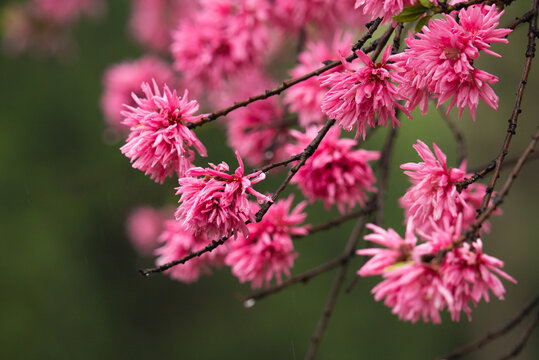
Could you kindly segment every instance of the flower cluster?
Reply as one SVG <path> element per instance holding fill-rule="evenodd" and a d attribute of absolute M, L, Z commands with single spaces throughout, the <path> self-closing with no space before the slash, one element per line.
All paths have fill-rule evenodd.
<path fill-rule="evenodd" d="M 373 185 L 376 179 L 368 162 L 379 159 L 380 154 L 376 151 L 369 151 L 361 149 L 356 150 L 352 148 L 357 145 L 357 141 L 350 139 L 339 139 L 340 131 L 332 128 L 326 135 L 314 153 L 298 171 L 291 182 L 296 183 L 306 197 L 312 201 L 319 199 L 323 200 L 327 209 L 335 203 L 341 213 L 352 208 L 357 204 L 364 205 L 367 196 L 366 192 L 372 192 L 376 191 Z M 294 130 L 290 133 L 297 139 L 297 145 L 287 145 L 287 150 L 291 156 L 302 152 L 317 134 L 317 127 L 310 127 L 305 134 Z"/>
<path fill-rule="evenodd" d="M 195 236 L 200 236 L 203 232 L 209 240 L 214 240 L 233 235 L 237 237 L 239 232 L 248 237 L 249 231 L 245 222 L 254 220 L 254 214 L 247 198 L 248 193 L 254 196 L 260 201 L 273 201 L 268 197 L 254 190 L 251 186 L 265 179 L 265 174 L 260 172 L 244 176 L 244 165 L 237 151 L 236 153 L 239 165 L 233 175 L 228 174 L 229 166 L 224 161 L 218 165 L 210 164 L 211 168 L 194 167 L 186 171 L 186 177 L 179 179 L 179 186 L 176 194 L 181 196 L 179 200 L 180 204 L 175 214 L 177 219 Z"/>
<path fill-rule="evenodd" d="M 475 305 L 482 299 L 489 302 L 489 291 L 502 300 L 505 292 L 504 286 L 496 274 L 512 282 L 517 282 L 502 270 L 503 262 L 482 252 L 482 243 L 479 238 L 471 244 L 466 243 L 447 252 L 440 263 L 434 262 L 425 262 L 425 258 L 435 258 L 439 251 L 446 248 L 454 242 L 460 234 L 460 222 L 454 226 L 436 227 L 430 234 L 422 233 L 421 243 L 414 233 L 414 225 L 409 221 L 404 240 L 392 229 L 386 230 L 371 224 L 367 226 L 374 232 L 365 236 L 365 240 L 377 243 L 387 248 L 374 248 L 358 250 L 358 255 L 373 256 L 357 273 L 361 276 L 383 275 L 383 281 L 371 289 L 377 301 L 383 300 L 401 320 L 415 322 L 421 318 L 426 322 L 441 323 L 440 312 L 447 308 L 453 321 L 458 321 L 462 310 L 471 319 L 470 301 Z"/>
<path fill-rule="evenodd" d="M 179 97 L 176 92 L 170 90 L 165 84 L 162 96 L 155 80 L 152 87 L 147 83 L 142 83 L 142 88 L 145 98 L 140 98 L 134 94 L 133 98 L 138 107 L 126 106 L 126 110 L 122 112 L 124 119 L 122 123 L 130 127 L 130 133 L 125 145 L 121 147 L 121 152 L 131 159 L 133 168 L 143 171 L 157 182 L 162 183 L 165 178 L 172 176 L 173 172 L 177 173 L 178 177 L 182 177 L 191 166 L 194 158 L 194 151 L 189 148 L 193 147 L 201 156 L 206 156 L 206 150 L 204 146 L 186 125 L 199 119 L 204 115 L 193 115 L 200 107 L 195 100 L 189 101 L 187 97 L 189 91 L 185 90 L 183 97 Z"/>
<path fill-rule="evenodd" d="M 486 192 L 486 185 L 474 183 L 458 192 L 456 184 L 471 174 L 466 174 L 466 162 L 461 163 L 460 168 L 447 168 L 447 156 L 434 144 L 434 154 L 423 141 L 418 140 L 414 147 L 423 161 L 419 163 L 407 163 L 400 166 L 410 178 L 412 185 L 400 200 L 400 204 L 405 210 L 405 217 L 412 220 L 414 227 L 420 231 L 429 232 L 437 224 L 446 223 L 454 225 L 459 217 L 463 227 L 468 227 L 474 222 L 476 214 L 475 210 L 480 207 L 482 199 Z M 488 222 L 484 226 L 488 230 Z"/>
<path fill-rule="evenodd" d="M 142 206 L 132 209 L 126 221 L 126 227 L 128 238 L 139 254 L 144 255 L 150 255 L 157 246 L 157 238 L 164 228 L 164 222 L 168 217 L 170 211 L 161 209 L 157 209 L 147 206 Z"/>
<path fill-rule="evenodd" d="M 282 280 L 282 273 L 290 277 L 290 270 L 297 255 L 294 251 L 291 235 L 306 235 L 309 227 L 298 225 L 305 220 L 306 216 L 303 212 L 306 202 L 299 203 L 292 211 L 291 206 L 293 199 L 291 195 L 288 199 L 277 201 L 268 211 L 260 222 L 248 224 L 249 237 L 242 233 L 231 245 L 230 251 L 226 257 L 225 263 L 232 267 L 232 273 L 242 282 L 250 281 L 253 288 L 258 288 L 265 284 L 268 285 L 274 276 L 279 285 Z M 251 203 L 254 212 L 258 207 L 256 203 Z"/>
<path fill-rule="evenodd" d="M 324 119 L 324 115 L 321 110 L 322 100 L 326 92 L 330 89 L 329 86 L 321 86 L 319 77 L 311 77 L 311 78 L 296 85 L 287 91 L 284 102 L 289 106 L 290 110 L 297 113 L 300 125 L 305 128 L 312 124 L 322 124 Z M 299 63 L 290 72 L 290 76 L 295 77 L 302 76 L 320 67 L 324 62 L 334 60 L 337 54 L 341 53 L 346 56 L 351 53 L 350 48 L 352 47 L 353 37 L 351 33 L 343 33 L 345 34 L 335 36 L 331 44 L 323 39 L 307 43 L 305 50 L 301 52 L 298 56 Z M 341 65 L 325 73 L 326 75 L 334 72 L 343 70 Z"/>
<path fill-rule="evenodd" d="M 357 123 L 356 138 L 360 135 L 365 138 L 367 126 L 375 127 L 377 123 L 382 126 L 386 126 L 389 117 L 393 126 L 401 124 L 396 116 L 396 108 L 400 109 L 409 117 L 409 112 L 396 101 L 404 99 L 398 94 L 396 86 L 392 82 L 391 71 L 397 70 L 394 65 L 388 63 L 392 48 L 388 46 L 384 52 L 380 63 L 375 63 L 365 54 L 360 50 L 355 53 L 364 65 L 355 62 L 349 63 L 341 56 L 341 60 L 345 71 L 332 73 L 321 77 L 321 85 L 331 87 L 323 98 L 321 108 L 327 116 L 336 120 L 338 125 L 350 132 Z"/>
<path fill-rule="evenodd" d="M 419 105 L 424 114 L 427 110 L 429 95 L 436 97 L 439 105 L 450 99 L 449 110 L 456 105 L 459 110 L 459 118 L 466 106 L 473 118 L 480 98 L 493 109 L 497 109 L 498 98 L 490 86 L 498 81 L 497 77 L 475 67 L 473 62 L 480 56 L 480 50 L 493 55 L 497 55 L 489 49 L 491 42 L 507 42 L 506 35 L 512 31 L 508 29 L 497 29 L 502 12 L 498 12 L 495 6 L 477 5 L 446 15 L 442 18 L 431 20 L 416 37 L 411 35 L 406 41 L 409 48 L 393 57 L 395 70 L 394 80 L 399 83 L 399 94 L 408 100 L 406 106 L 409 112 Z"/>

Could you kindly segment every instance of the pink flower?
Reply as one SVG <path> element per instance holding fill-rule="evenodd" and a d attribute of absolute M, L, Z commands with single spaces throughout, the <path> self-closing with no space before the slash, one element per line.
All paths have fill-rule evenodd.
<path fill-rule="evenodd" d="M 126 222 L 126 228 L 129 239 L 137 251 L 142 255 L 150 255 L 157 246 L 157 238 L 164 228 L 164 224 L 167 217 L 167 211 L 150 207 L 137 207 L 132 210 L 129 215 Z"/>
<path fill-rule="evenodd" d="M 255 214 L 251 209 L 247 198 L 248 194 L 254 195 L 259 201 L 272 201 L 269 197 L 254 190 L 251 186 L 265 179 L 265 173 L 258 172 L 244 176 L 244 166 L 238 152 L 236 151 L 239 166 L 233 175 L 228 174 L 229 166 L 223 162 L 218 165 L 210 164 L 211 168 L 203 168 L 197 167 L 189 169 L 186 173 L 186 177 L 179 179 L 179 186 L 176 194 L 181 196 L 179 200 L 180 204 L 176 212 L 176 219 L 181 221 L 195 237 L 204 232 L 209 240 L 214 240 L 233 235 L 237 238 L 238 232 L 242 232 L 246 237 L 249 231 L 244 222 L 255 220 Z"/>
<path fill-rule="evenodd" d="M 383 17 L 384 22 L 388 22 L 393 21 L 391 17 L 399 14 L 403 11 L 404 7 L 415 5 L 416 1 L 414 0 L 356 0 L 355 4 L 355 8 L 372 19 L 379 17 Z"/>
<path fill-rule="evenodd" d="M 121 114 L 125 117 L 123 124 L 132 128 L 126 143 L 120 150 L 131 160 L 133 168 L 143 171 L 157 182 L 162 183 L 166 177 L 171 177 L 175 170 L 179 178 L 191 167 L 195 152 L 189 148 L 193 147 L 202 156 L 206 156 L 206 150 L 204 146 L 186 125 L 199 119 L 204 115 L 193 115 L 200 107 L 195 100 L 189 101 L 187 97 L 189 91 L 185 90 L 183 97 L 178 97 L 175 90 L 171 91 L 165 84 L 162 96 L 156 82 L 153 81 L 153 90 L 148 83 L 143 83 L 142 88 L 145 98 L 132 95 L 138 107 L 127 106 Z"/>
<path fill-rule="evenodd" d="M 196 5 L 194 1 L 176 0 L 133 0 L 131 17 L 129 23 L 130 30 L 135 39 L 141 44 L 151 49 L 162 51 L 167 51 L 172 41 L 172 32 L 180 20 L 186 19 L 194 9 Z"/>
<path fill-rule="evenodd" d="M 447 156 L 434 144 L 434 155 L 425 143 L 418 140 L 414 147 L 424 162 L 404 164 L 400 166 L 410 178 L 412 185 L 400 200 L 400 204 L 405 210 L 405 219 L 412 219 L 414 225 L 419 231 L 431 232 L 435 223 L 441 224 L 444 220 L 450 225 L 454 225 L 459 215 L 461 217 L 462 227 L 466 228 L 474 222 L 476 214 L 475 210 L 480 207 L 487 186 L 481 184 L 472 184 L 458 193 L 456 183 L 465 179 L 470 174 L 466 174 L 466 162 L 461 163 L 460 168 L 447 168 Z M 485 223 L 484 229 L 488 230 L 488 223 Z"/>
<path fill-rule="evenodd" d="M 326 208 L 336 204 L 340 212 L 344 212 L 346 208 L 351 209 L 357 204 L 363 205 L 368 198 L 366 192 L 376 192 L 374 185 L 376 179 L 368 162 L 379 159 L 379 152 L 360 149 L 356 150 L 353 149 L 357 142 L 351 139 L 339 139 L 340 131 L 336 129 L 328 132 L 313 155 L 309 158 L 304 166 L 300 168 L 291 182 L 296 183 L 306 197 L 312 201 L 319 199 L 323 200 Z M 300 154 L 317 134 L 317 127 L 310 127 L 305 134 L 294 130 L 290 132 L 297 140 L 297 145 L 287 145 L 287 150 L 290 155 Z"/>
<path fill-rule="evenodd" d="M 396 116 L 395 107 L 400 108 L 409 118 L 409 113 L 396 101 L 402 99 L 397 93 L 397 89 L 391 81 L 390 71 L 394 71 L 394 65 L 386 63 L 392 50 L 389 46 L 384 52 L 381 63 L 374 63 L 361 50 L 356 53 L 365 66 L 361 66 L 357 63 L 348 63 L 341 55 L 341 59 L 345 72 L 337 72 L 321 77 L 321 85 L 331 87 L 322 100 L 322 110 L 327 116 L 336 120 L 338 125 L 350 132 L 357 123 L 356 138 L 361 134 L 365 138 L 366 126 L 376 127 L 376 116 L 378 120 L 378 125 L 386 126 L 389 117 L 393 126 L 401 124 Z"/>
<path fill-rule="evenodd" d="M 497 77 L 474 67 L 473 61 L 478 58 L 481 50 L 491 54 L 498 55 L 489 50 L 490 42 L 508 42 L 502 37 L 510 33 L 509 29 L 494 29 L 498 24 L 500 15 L 494 7 L 480 5 L 452 13 L 440 19 L 430 20 L 427 27 L 423 27 L 422 32 L 416 34 L 417 38 L 411 35 L 406 41 L 409 48 L 403 53 L 390 57 L 395 63 L 396 72 L 393 77 L 399 84 L 399 93 L 410 101 L 405 105 L 411 111 L 419 104 L 424 114 L 427 110 L 428 92 L 438 98 L 439 105 L 450 99 L 448 112 L 455 104 L 459 110 L 459 119 L 466 106 L 474 119 L 477 106 L 480 98 L 492 108 L 497 110 L 498 98 L 489 84 L 493 84 L 499 81 Z M 456 17 L 464 21 L 457 22 Z"/>
<path fill-rule="evenodd" d="M 483 298 L 489 303 L 489 290 L 502 301 L 505 293 L 505 289 L 502 283 L 496 274 L 516 284 L 516 280 L 500 269 L 504 264 L 501 260 L 482 253 L 482 239 L 478 239 L 472 244 L 465 243 L 460 247 L 448 253 L 441 269 L 443 276 L 444 283 L 449 290 L 453 295 L 454 301 L 452 305 L 449 309 L 453 321 L 459 321 L 461 311 L 465 312 L 469 320 L 471 320 L 471 309 L 468 305 L 471 300 L 476 307 L 479 301 Z"/>
<path fill-rule="evenodd" d="M 342 0 L 338 1 L 330 0 L 274 0 L 272 10 L 275 20 L 278 25 L 288 30 L 295 30 L 310 25 L 314 25 L 313 28 L 327 28 L 327 30 L 334 29 L 339 26 L 348 25 L 363 25 L 365 22 L 363 17 L 353 13 L 352 9 L 354 0 Z"/>
<path fill-rule="evenodd" d="M 329 86 L 321 86 L 319 77 L 313 77 L 292 87 L 285 94 L 284 102 L 290 106 L 290 110 L 298 113 L 299 124 L 305 129 L 311 124 L 322 124 L 324 120 L 324 115 L 321 109 L 322 100 L 325 94 L 330 88 Z M 331 45 L 322 40 L 307 42 L 306 49 L 298 55 L 299 63 L 290 72 L 291 77 L 299 77 L 317 69 L 326 61 L 335 60 L 340 52 L 348 57 L 353 41 L 353 36 L 349 32 L 344 34 L 335 36 Z M 340 66 L 326 72 L 326 74 L 344 70 Z"/>
<path fill-rule="evenodd" d="M 211 242 L 202 235 L 195 237 L 187 230 L 181 222 L 173 220 L 169 220 L 165 222 L 165 228 L 158 240 L 164 244 L 154 252 L 157 256 L 156 263 L 158 267 L 169 262 L 183 258 L 191 252 L 198 251 L 207 246 Z M 201 256 L 191 259 L 183 264 L 177 265 L 164 272 L 174 279 L 182 282 L 189 283 L 197 281 L 200 276 L 204 274 L 211 274 L 211 267 L 219 267 L 223 264 L 224 258 L 228 250 L 228 244 L 223 244 L 211 252 L 206 253 Z"/>
<path fill-rule="evenodd" d="M 151 82 L 154 78 L 159 86 L 175 83 L 174 79 L 174 75 L 169 65 L 154 57 L 148 56 L 140 59 L 128 62 L 124 62 L 114 65 L 107 70 L 103 78 L 104 91 L 101 100 L 101 106 L 107 122 L 111 129 L 117 132 L 126 132 L 126 127 L 121 124 L 123 117 L 121 113 L 124 108 L 124 104 L 131 106 L 136 106 L 136 103 L 131 94 L 134 93 L 139 97 L 145 96 L 141 89 L 142 82 Z"/>
<path fill-rule="evenodd" d="M 90 16 L 99 14 L 104 10 L 106 3 L 101 0 L 32 0 L 37 10 L 46 17 L 58 23 L 70 23 L 76 21 L 80 17 L 84 15 L 90 15 Z"/>
<path fill-rule="evenodd" d="M 210 89 L 221 86 L 224 80 L 233 76 L 239 71 L 247 67 L 260 65 L 268 42 L 268 37 L 266 23 L 268 15 L 268 3 L 250 0 L 221 0 L 219 1 L 204 1 L 202 10 L 194 16 L 193 21 L 181 23 L 173 36 L 172 50 L 175 68 L 181 72 L 194 88 L 200 88 L 204 86 Z"/>
<path fill-rule="evenodd" d="M 287 199 L 276 202 L 266 213 L 261 222 L 248 224 L 249 236 L 241 235 L 231 245 L 231 249 L 225 260 L 226 264 L 232 267 L 232 273 L 242 282 L 251 281 L 252 288 L 258 288 L 264 284 L 268 286 L 274 275 L 278 284 L 282 281 L 282 273 L 290 277 L 290 270 L 297 255 L 294 249 L 290 235 L 306 235 L 308 226 L 298 226 L 306 219 L 306 214 L 302 212 L 306 204 L 305 202 L 300 203 L 290 212 L 290 208 L 293 200 L 293 195 Z M 257 206 L 253 203 L 255 211 Z"/>
<path fill-rule="evenodd" d="M 408 226 L 404 240 L 392 229 L 385 230 L 373 224 L 368 224 L 367 228 L 375 232 L 364 236 L 365 241 L 371 241 L 386 247 L 387 248 L 370 248 L 357 250 L 357 255 L 372 256 L 362 267 L 358 272 L 358 275 L 363 276 L 381 275 L 389 268 L 399 263 L 411 260 L 411 253 L 417 242 L 417 238 L 414 234 L 412 226 Z"/>
<path fill-rule="evenodd" d="M 285 122 L 283 110 L 276 96 L 252 103 L 245 107 L 236 110 L 227 115 L 226 128 L 227 126 L 228 143 L 233 149 L 237 150 L 248 163 L 254 166 L 260 166 L 265 163 L 283 160 L 287 156 L 284 146 L 288 141 L 288 126 Z M 217 102 L 219 107 L 225 107 L 234 102 L 243 100 L 273 87 L 275 83 L 265 75 L 261 73 L 258 68 L 240 72 L 238 77 L 229 83 L 226 89 L 227 95 L 218 94 L 223 103 Z"/>

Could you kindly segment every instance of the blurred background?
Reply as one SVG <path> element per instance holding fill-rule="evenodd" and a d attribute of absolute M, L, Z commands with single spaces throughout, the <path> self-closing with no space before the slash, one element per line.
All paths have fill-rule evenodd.
<path fill-rule="evenodd" d="M 103 73 L 111 64 L 141 56 L 143 52 L 127 34 L 129 0 L 110 1 L 106 15 L 97 20 L 82 20 L 73 28 L 76 50 L 66 59 L 2 53 L 0 60 L 0 163 L 3 169 L 0 179 L 0 357 L 6 359 L 125 359 L 165 358 L 198 359 L 302 359 L 324 306 L 335 272 L 330 272 L 257 302 L 252 308 L 245 308 L 239 299 L 250 292 L 249 285 L 239 284 L 227 267 L 188 286 L 160 275 L 141 278 L 136 269 L 153 265 L 151 259 L 138 256 L 126 237 L 125 219 L 132 207 L 140 205 L 162 206 L 176 204 L 172 179 L 159 186 L 132 167 L 119 150 L 122 141 L 113 141 L 107 133 L 99 105 Z M 483 238 L 485 252 L 505 261 L 505 270 L 519 281 L 516 286 L 505 281 L 507 300 L 482 303 L 472 312 L 473 322 L 452 323 L 446 313 L 441 325 L 401 322 L 382 304 L 374 301 L 370 291 L 380 278 L 361 279 L 350 294 L 341 294 L 318 352 L 318 359 L 432 359 L 502 326 L 536 295 L 539 288 L 537 258 L 539 254 L 538 198 L 539 160 L 526 165 L 502 207 L 504 216 L 492 218 L 492 231 Z M 466 112 L 458 123 L 468 139 L 470 169 L 480 167 L 495 157 L 502 143 L 525 59 L 526 24 L 510 36 L 510 44 L 494 46 L 503 59 L 483 56 L 477 66 L 500 77 L 499 83 L 493 86 L 501 101 L 497 112 L 480 103 L 475 123 Z M 397 202 L 409 185 L 398 165 L 420 160 L 411 146 L 418 138 L 430 145 L 434 141 L 448 154 L 450 165 L 456 166 L 456 147 L 452 135 L 435 110 L 425 117 L 416 112 L 414 120 L 403 120 L 392 159 L 384 225 L 403 233 L 403 214 Z M 353 224 L 347 224 L 296 242 L 299 255 L 292 273 L 297 274 L 340 255 Z M 511 144 L 509 158 L 520 155 L 536 128 L 539 109 L 539 65 L 536 59 L 526 91 L 516 135 Z M 208 161 L 236 163 L 218 122 L 197 130 L 197 135 L 208 148 Z M 526 328 L 523 324 L 511 334 L 466 358 L 471 359 L 499 358 L 514 347 Z M 308 206 L 309 223 L 318 224 L 338 215 L 337 211 L 326 212 L 318 202 Z M 539 359 L 539 331 L 534 333 L 519 359 Z M 506 24 L 529 9 L 529 1 L 516 1 L 501 21 Z M 382 128 L 368 141 L 367 149 L 380 149 L 388 129 Z M 260 184 L 263 191 L 273 191 L 281 181 L 282 173 Z M 356 257 L 351 263 L 345 285 L 349 284 L 363 261 Z"/>

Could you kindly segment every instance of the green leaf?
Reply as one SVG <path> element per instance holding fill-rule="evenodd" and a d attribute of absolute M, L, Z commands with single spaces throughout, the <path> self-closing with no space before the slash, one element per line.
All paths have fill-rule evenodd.
<path fill-rule="evenodd" d="M 402 23 L 410 22 L 414 21 L 420 18 L 428 9 L 428 8 L 420 4 L 416 4 L 418 5 L 409 6 L 403 9 L 403 10 L 399 15 L 393 16 L 393 19 L 398 22 L 404 22 Z"/>
<path fill-rule="evenodd" d="M 423 6 L 429 9 L 434 7 L 434 5 L 431 1 L 427 0 L 419 0 L 419 3 Z"/>
<path fill-rule="evenodd" d="M 428 21 L 432 18 L 432 15 L 431 15 L 421 18 L 417 23 L 415 29 L 416 32 L 420 32 L 422 30 L 423 26 L 427 25 Z"/>

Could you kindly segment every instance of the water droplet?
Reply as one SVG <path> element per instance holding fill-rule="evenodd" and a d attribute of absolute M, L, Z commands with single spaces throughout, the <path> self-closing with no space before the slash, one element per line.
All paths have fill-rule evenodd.
<path fill-rule="evenodd" d="M 252 308 L 255 304 L 255 300 L 251 298 L 246 300 L 245 300 L 243 304 L 245 308 Z"/>

